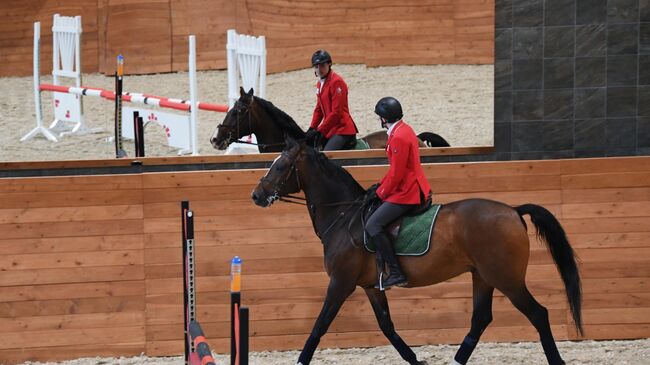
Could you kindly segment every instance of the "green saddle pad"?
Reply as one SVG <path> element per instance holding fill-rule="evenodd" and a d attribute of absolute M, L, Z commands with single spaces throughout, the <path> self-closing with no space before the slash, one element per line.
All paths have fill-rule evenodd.
<path fill-rule="evenodd" d="M 417 256 L 425 254 L 428 250 L 430 245 L 433 229 L 438 212 L 441 206 L 440 204 L 433 204 L 428 210 L 416 216 L 408 216 L 403 219 L 400 227 L 398 239 L 394 243 L 395 251 L 397 255 L 410 255 Z M 371 252 L 375 252 L 375 244 L 364 235 L 364 239 L 365 247 Z"/>
<path fill-rule="evenodd" d="M 356 143 L 354 150 L 365 150 L 370 149 L 370 148 L 367 142 L 362 139 L 358 139 L 357 138 Z"/>

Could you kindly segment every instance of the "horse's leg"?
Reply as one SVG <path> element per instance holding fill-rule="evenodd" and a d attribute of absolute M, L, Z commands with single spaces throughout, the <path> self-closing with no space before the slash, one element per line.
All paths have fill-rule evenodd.
<path fill-rule="evenodd" d="M 547 309 L 536 301 L 525 285 L 509 290 L 501 290 L 511 301 L 517 309 L 525 315 L 537 330 L 540 336 L 541 343 L 545 353 L 548 363 L 552 365 L 560 365 L 565 364 L 560 355 L 552 334 Z"/>
<path fill-rule="evenodd" d="M 465 365 L 470 357 L 478 342 L 482 334 L 492 320 L 492 308 L 493 292 L 494 288 L 486 283 L 476 272 L 472 272 L 473 286 L 473 313 L 471 321 L 471 327 L 469 332 L 466 336 L 455 356 L 452 365 Z"/>
<path fill-rule="evenodd" d="M 396 332 L 392 321 L 390 317 L 388 302 L 384 291 L 373 288 L 366 288 L 365 291 L 369 299 L 380 327 L 385 336 L 399 353 L 404 360 L 411 364 L 427 364 L 424 362 L 419 362 L 415 354 L 411 349 L 401 338 Z"/>
<path fill-rule="evenodd" d="M 345 300 L 353 293 L 356 286 L 354 282 L 348 278 L 338 280 L 331 278 L 323 305 L 320 313 L 315 323 L 311 333 L 307 340 L 299 357 L 297 364 L 305 365 L 309 364 L 322 336 L 326 333 L 331 323 L 334 319 Z"/>

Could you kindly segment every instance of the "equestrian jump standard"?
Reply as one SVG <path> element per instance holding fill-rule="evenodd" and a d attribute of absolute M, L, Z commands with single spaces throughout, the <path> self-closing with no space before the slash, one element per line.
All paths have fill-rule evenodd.
<path fill-rule="evenodd" d="M 134 104 L 149 105 L 183 112 L 182 114 L 143 109 L 138 107 L 124 107 L 121 128 L 125 138 L 135 139 L 133 113 L 136 111 L 145 118 L 144 125 L 153 122 L 159 124 L 166 132 L 169 145 L 179 149 L 179 154 L 191 153 L 198 156 L 197 132 L 198 128 L 198 110 L 214 112 L 227 112 L 234 103 L 240 82 L 245 89 L 253 88 L 258 96 L 265 97 L 266 55 L 265 38 L 238 34 L 233 30 L 229 30 L 227 48 L 229 105 L 214 104 L 197 101 L 196 54 L 195 35 L 189 35 L 188 67 L 190 95 L 188 99 L 172 98 L 133 92 L 122 92 L 122 101 Z M 107 100 L 116 100 L 115 91 L 92 87 L 82 86 L 81 71 L 81 16 L 66 17 L 55 14 L 53 22 L 53 84 L 40 83 L 40 22 L 34 23 L 34 63 L 33 67 L 35 108 L 36 112 L 36 127 L 22 137 L 20 141 L 25 141 L 39 134 L 54 142 L 58 140 L 54 129 L 62 130 L 58 135 L 90 133 L 100 132 L 101 128 L 90 129 L 86 126 L 84 118 L 82 96 L 100 97 Z M 52 92 L 55 120 L 47 127 L 43 122 L 41 92 Z M 74 86 L 62 86 L 59 81 L 62 76 L 74 80 Z"/>
<path fill-rule="evenodd" d="M 203 331 L 196 317 L 196 288 L 195 281 L 196 255 L 194 241 L 194 212 L 190 210 L 188 201 L 181 201 L 183 270 L 184 287 L 184 325 L 185 365 L 215 365 L 211 352 Z M 240 291 L 241 281 L 241 260 L 235 255 L 231 269 L 231 302 L 230 311 L 231 323 L 230 327 L 231 353 L 230 365 L 248 365 L 249 337 L 249 311 L 247 307 L 241 307 L 241 295 Z"/>

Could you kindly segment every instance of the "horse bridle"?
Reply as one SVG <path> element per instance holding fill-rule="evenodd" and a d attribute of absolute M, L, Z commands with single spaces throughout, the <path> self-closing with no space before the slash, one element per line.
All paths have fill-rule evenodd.
<path fill-rule="evenodd" d="M 270 203 L 276 200 L 284 202 L 302 205 L 306 205 L 307 204 L 299 201 L 306 201 L 306 199 L 302 197 L 297 196 L 288 194 L 284 196 L 280 196 L 279 193 L 284 187 L 289 180 L 292 173 L 295 173 L 297 185 L 298 185 L 298 191 L 302 190 L 295 159 L 291 162 L 291 166 L 287 174 L 282 181 L 276 188 L 274 191 L 274 193 L 267 198 L 268 202 Z M 267 175 L 265 175 L 259 180 L 262 185 L 267 179 Z M 291 156 L 287 153 L 283 151 L 280 155 L 291 159 Z M 288 200 L 293 199 L 295 200 Z"/>
<path fill-rule="evenodd" d="M 246 141 L 241 141 L 237 139 L 242 137 L 240 130 L 240 126 L 242 122 L 243 115 L 239 114 L 247 114 L 248 120 L 249 130 L 248 128 L 249 134 L 253 134 L 252 125 L 252 112 L 250 111 L 250 107 L 253 102 L 253 97 L 251 97 L 251 103 L 244 108 L 240 107 L 240 108 L 236 110 L 236 125 L 237 137 L 233 137 L 233 132 L 235 131 L 235 127 L 225 125 L 221 123 L 217 125 L 217 129 L 228 128 L 228 137 L 226 141 L 228 145 L 234 142 L 262 147 L 263 148 L 279 146 L 284 146 L 286 143 L 279 143 L 267 144 L 257 143 Z M 240 112 L 244 109 L 244 113 Z M 238 103 L 241 105 L 244 103 Z"/>
<path fill-rule="evenodd" d="M 280 196 L 279 193 L 289 180 L 291 173 L 295 173 L 295 174 L 299 192 L 301 188 L 300 180 L 298 176 L 298 169 L 296 165 L 296 161 L 292 161 L 291 167 L 289 171 L 272 195 L 267 198 L 268 203 L 278 200 L 283 202 L 301 205 L 307 205 L 306 198 L 290 195 Z M 363 196 L 352 201 L 323 204 L 327 206 L 347 206 L 344 210 L 338 213 L 336 217 L 321 234 L 316 230 L 316 235 L 321 239 L 327 235 L 336 225 L 342 221 L 352 206 L 360 204 L 353 214 L 354 216 L 364 208 L 362 201 Z M 266 175 L 259 179 L 261 184 L 267 179 L 267 175 Z M 353 221 L 351 220 L 348 226 L 348 233 L 350 231 Z M 351 238 L 352 245 L 358 248 L 358 247 Z M 282 155 L 290 157 L 286 152 L 282 152 Z M 313 208 L 313 204 L 307 208 L 311 211 Z"/>
<path fill-rule="evenodd" d="M 240 127 L 242 120 L 243 116 L 240 114 L 247 114 L 248 118 L 249 129 L 249 133 L 252 133 L 252 116 L 250 110 L 250 104 L 246 108 L 232 109 L 236 114 L 236 125 L 237 137 L 233 139 L 233 133 L 236 127 L 225 125 L 221 123 L 217 126 L 217 129 L 228 128 L 228 137 L 226 141 L 228 145 L 238 140 L 236 139 L 241 137 L 240 131 Z M 242 141 L 238 141 L 238 143 L 241 143 L 257 145 L 256 143 Z M 244 113 L 240 112 L 244 109 Z M 251 101 L 252 104 L 252 98 Z"/>

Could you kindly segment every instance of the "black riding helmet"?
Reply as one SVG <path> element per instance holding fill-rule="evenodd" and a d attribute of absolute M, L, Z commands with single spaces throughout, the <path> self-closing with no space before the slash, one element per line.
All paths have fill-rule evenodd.
<path fill-rule="evenodd" d="M 378 101 L 375 107 L 375 113 L 379 116 L 386 120 L 386 123 L 394 123 L 402 119 L 403 115 L 402 107 L 398 100 L 393 97 L 384 97 Z M 382 127 L 384 127 L 384 123 L 382 121 Z"/>
<path fill-rule="evenodd" d="M 330 55 L 326 50 L 320 49 L 313 54 L 311 59 L 312 65 L 312 67 L 321 64 L 328 63 L 332 64 L 332 60 Z"/>

